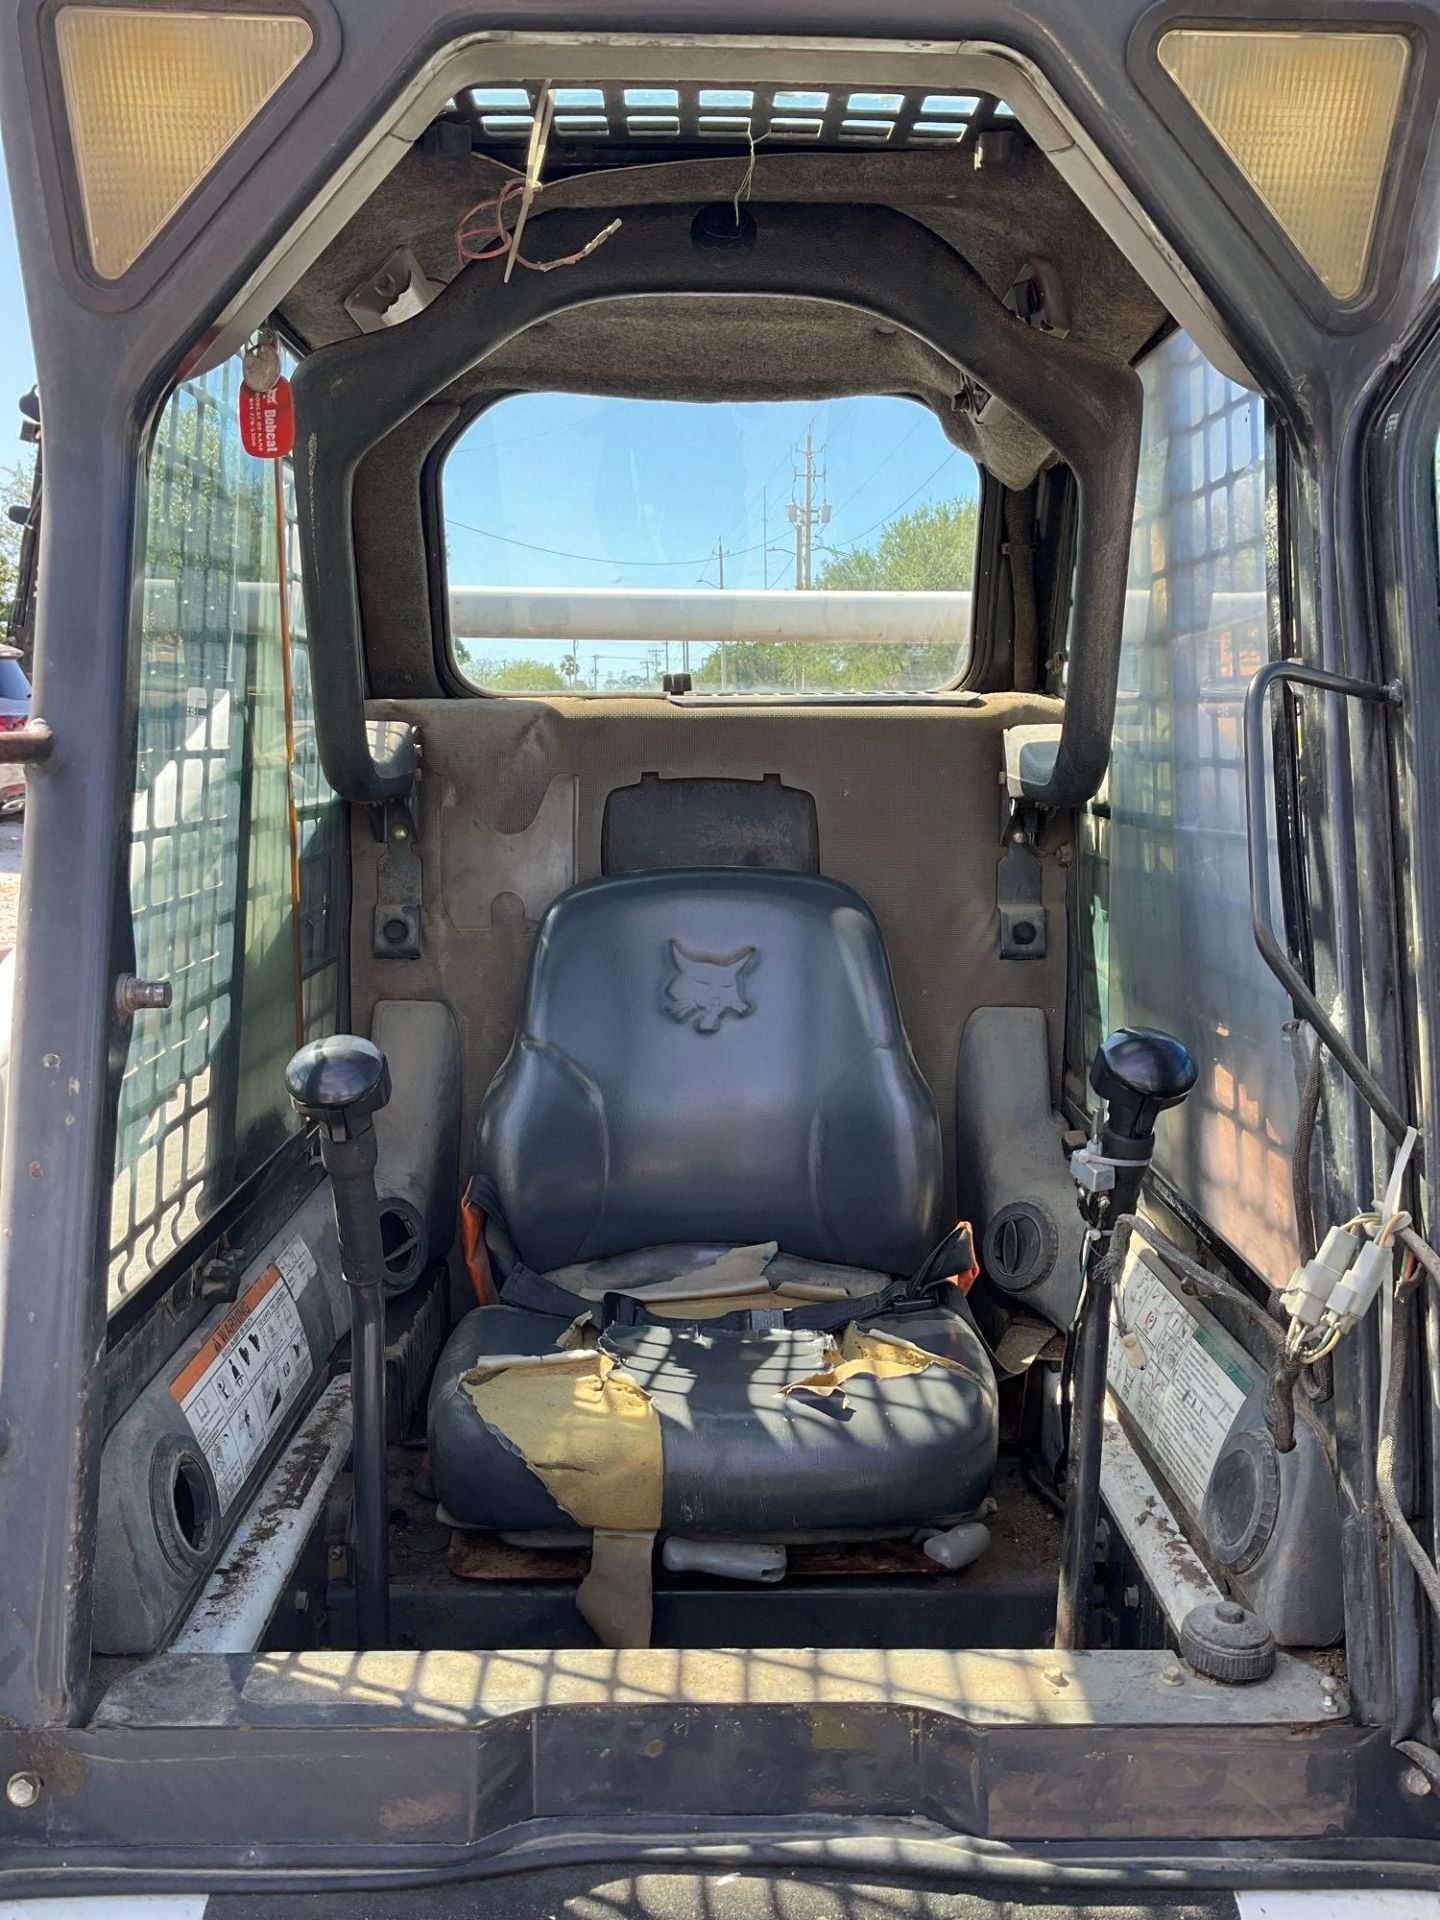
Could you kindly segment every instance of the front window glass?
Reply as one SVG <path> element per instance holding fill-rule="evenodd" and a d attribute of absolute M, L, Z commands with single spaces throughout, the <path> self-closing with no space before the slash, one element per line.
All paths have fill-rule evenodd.
<path fill-rule="evenodd" d="M 456 666 L 475 683 L 495 692 L 552 693 L 659 689 L 666 674 L 689 672 L 696 693 L 901 693 L 942 686 L 963 674 L 969 655 L 979 476 L 970 457 L 950 444 L 930 409 L 899 398 L 862 397 L 824 402 L 692 404 L 536 393 L 499 402 L 471 423 L 448 455 L 442 484 L 450 630 Z"/>
<path fill-rule="evenodd" d="M 112 1206 L 109 1293 L 112 1307 L 144 1281 L 286 1138 L 293 1125 L 283 1087 L 283 1067 L 297 1043 L 335 1028 L 340 1001 L 346 871 L 342 810 L 319 771 L 295 541 L 293 491 L 288 467 L 249 459 L 240 445 L 237 409 L 239 366 L 235 360 L 176 389 L 161 417 L 150 458 L 139 639 L 138 708 L 130 876 L 133 953 L 124 964 L 143 978 L 170 981 L 173 1005 L 134 1017 L 121 1087 Z"/>
<path fill-rule="evenodd" d="M 1201 1075 L 1194 1095 L 1157 1130 L 1156 1168 L 1205 1220 L 1273 1284 L 1284 1285 L 1297 1257 L 1289 1162 L 1297 1109 L 1295 1070 L 1286 1030 L 1292 1007 L 1257 950 L 1250 927 L 1241 711 L 1248 682 L 1269 657 L 1266 552 L 1267 463 L 1263 403 L 1210 366 L 1188 335 L 1176 334 L 1145 359 L 1142 445 L 1112 754 L 1106 786 L 1087 811 L 1082 833 L 1083 895 L 1087 908 L 1086 1061 L 1102 1034 L 1126 1023 L 1158 1027 L 1180 1036 L 1198 1060 Z"/>

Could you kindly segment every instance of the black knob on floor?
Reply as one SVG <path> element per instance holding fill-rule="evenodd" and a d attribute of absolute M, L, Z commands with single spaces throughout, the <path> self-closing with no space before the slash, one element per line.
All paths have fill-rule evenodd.
<path fill-rule="evenodd" d="M 1181 1653 L 1198 1674 L 1222 1683 L 1236 1685 L 1252 1684 L 1268 1677 L 1276 1663 L 1276 1641 L 1270 1628 L 1259 1616 L 1235 1602 L 1223 1599 L 1199 1604 L 1187 1614 L 1181 1625 Z"/>

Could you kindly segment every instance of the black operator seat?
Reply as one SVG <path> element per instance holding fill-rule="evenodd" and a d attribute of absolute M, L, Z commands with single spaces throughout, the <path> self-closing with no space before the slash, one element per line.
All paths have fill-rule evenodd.
<path fill-rule="evenodd" d="M 578 885 L 555 901 L 539 930 L 517 1036 L 482 1105 L 470 1202 L 483 1209 L 493 1303 L 477 1307 L 454 1330 L 437 1371 L 430 1406 L 431 1464 L 441 1508 L 456 1525 L 509 1532 L 635 1524 L 624 1494 L 575 1499 L 566 1454 L 602 1446 L 607 1405 L 617 1427 L 657 1416 L 654 1530 L 723 1536 L 887 1529 L 948 1521 L 975 1510 L 990 1486 L 997 1440 L 993 1374 L 958 1285 L 907 1286 L 941 1233 L 941 1136 L 934 1097 L 920 1075 L 903 1028 L 881 934 L 869 906 L 848 887 L 816 875 L 739 869 L 653 871 Z M 537 1429 L 537 1393 L 551 1392 L 559 1372 L 598 1365 L 609 1382 L 594 1401 L 602 1438 L 568 1406 Z"/>

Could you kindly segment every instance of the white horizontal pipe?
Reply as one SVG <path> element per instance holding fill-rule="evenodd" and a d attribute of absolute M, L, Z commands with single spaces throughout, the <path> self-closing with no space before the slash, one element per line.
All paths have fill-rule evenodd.
<path fill-rule="evenodd" d="M 521 642 L 740 642 L 861 643 L 962 646 L 970 634 L 971 592 L 723 590 L 513 588 L 457 585 L 450 588 L 451 631 L 456 639 Z"/>
<path fill-rule="evenodd" d="M 970 635 L 972 593 L 967 589 L 953 592 L 755 590 L 591 588 L 519 588 L 459 585 L 450 588 L 451 631 L 455 639 L 525 642 L 690 641 L 701 643 L 752 641 L 961 645 Z M 272 582 L 237 582 L 236 627 L 241 632 L 272 631 L 278 625 L 278 586 Z M 1205 604 L 1208 630 L 1267 620 L 1265 590 L 1213 592 Z M 182 628 L 176 580 L 162 577 L 144 581 L 146 626 L 154 632 Z M 1124 637 L 1131 645 L 1142 642 L 1151 616 L 1151 589 L 1131 587 L 1126 594 Z"/>

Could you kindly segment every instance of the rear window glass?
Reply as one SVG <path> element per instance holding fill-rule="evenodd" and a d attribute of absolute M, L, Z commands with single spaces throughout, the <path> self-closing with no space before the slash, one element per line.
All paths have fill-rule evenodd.
<path fill-rule="evenodd" d="M 954 682 L 969 662 L 978 473 L 970 457 L 950 444 L 931 410 L 901 398 L 861 397 L 822 402 L 693 404 L 553 394 L 516 395 L 489 408 L 455 441 L 442 475 L 450 637 L 456 665 L 474 684 L 500 693 L 604 693 L 659 689 L 667 674 L 689 673 L 696 693 L 836 694 L 925 690 Z"/>
<path fill-rule="evenodd" d="M 0 699 L 11 701 L 22 701 L 29 699 L 31 690 L 27 677 L 17 661 L 9 659 L 0 659 Z"/>

